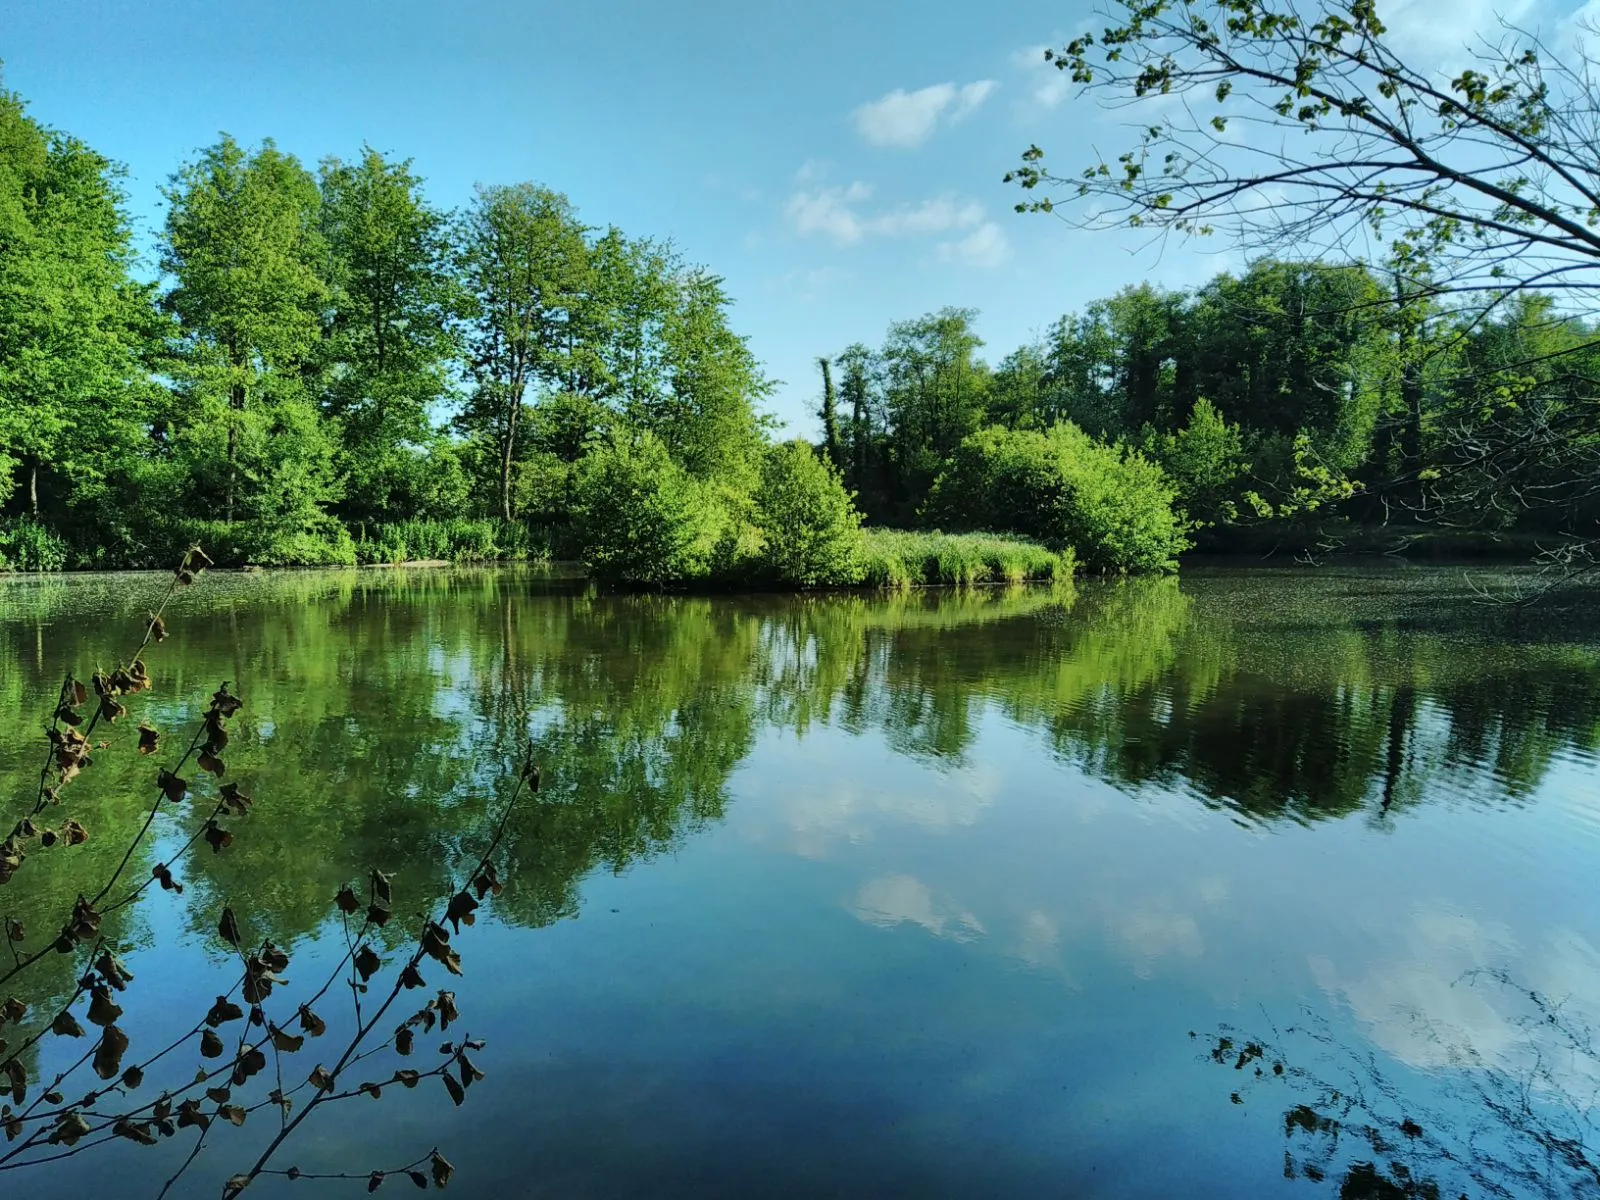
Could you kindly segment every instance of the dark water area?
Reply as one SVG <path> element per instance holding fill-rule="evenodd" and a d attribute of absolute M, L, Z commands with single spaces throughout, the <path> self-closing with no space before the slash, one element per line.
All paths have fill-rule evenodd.
<path fill-rule="evenodd" d="M 1600 1194 L 1589 1115 L 1600 1075 L 1587 1030 L 1600 1023 L 1600 771 L 1600 624 L 1591 591 L 1525 609 L 1492 603 L 1519 585 L 1515 571 L 1387 566 L 1253 571 L 1202 567 L 1174 580 L 896 596 L 610 597 L 529 569 L 210 575 L 179 599 L 148 662 L 157 682 L 65 798 L 92 835 L 86 846 L 34 851 L 0 899 L 34 939 L 58 927 L 83 881 L 109 872 L 148 809 L 154 772 L 224 679 L 242 695 L 226 775 L 257 800 L 229 849 L 182 860 L 183 895 L 158 891 L 107 920 L 137 980 L 122 998 L 136 1054 L 186 1030 L 238 974 L 215 920 L 231 904 L 250 938 L 286 946 L 293 962 L 267 1011 L 285 1025 L 347 950 L 333 894 L 375 866 L 394 873 L 393 947 L 452 892 L 487 836 L 530 739 L 543 787 L 511 814 L 499 863 L 507 891 L 456 937 L 465 974 L 427 970 L 429 990 L 450 983 L 486 1074 L 458 1109 L 438 1083 L 327 1105 L 285 1147 L 278 1165 L 361 1176 L 439 1147 L 456 1165 L 451 1194 L 470 1196 L 1563 1196 Z M 133 574 L 0 582 L 0 796 L 21 813 L 38 781 L 41 724 L 65 670 L 116 665 L 162 581 Z M 0 1193 L 31 1196 L 154 1195 L 194 1144 L 191 1129 L 151 1149 L 120 1141 L 42 1168 L 0 1172 Z M 267 1111 L 214 1133 L 174 1194 L 213 1196 L 278 1127 Z M 190 835 L 208 803 L 168 808 L 130 870 L 138 880 Z M 11 986 L 37 1010 L 72 993 L 73 960 L 56 955 Z M 260 1179 L 247 1195 L 361 1194 L 362 1183 Z M 151 1070 L 146 1092 L 188 1083 L 198 1061 L 189 1050 Z M 32 1065 L 48 1074 L 77 1059 L 84 1046 L 49 1037 Z M 351 1020 L 347 990 L 322 1001 L 333 1049 Z M 280 1068 L 298 1083 L 326 1052 L 311 1041 Z M 133 753 L 138 719 L 163 731 L 162 755 Z M 386 1080 L 400 1061 L 386 1053 L 354 1073 Z"/>

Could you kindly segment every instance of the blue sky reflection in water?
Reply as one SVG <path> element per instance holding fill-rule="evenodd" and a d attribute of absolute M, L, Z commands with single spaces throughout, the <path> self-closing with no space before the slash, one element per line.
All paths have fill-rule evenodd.
<path fill-rule="evenodd" d="M 370 860 L 395 868 L 402 897 L 439 895 L 441 848 L 482 820 L 481 794 L 528 713 L 549 786 L 513 827 L 505 908 L 462 936 L 461 1007 L 489 1075 L 457 1110 L 437 1087 L 339 1106 L 283 1159 L 313 1171 L 395 1165 L 436 1143 L 456 1162 L 458 1195 L 847 1195 L 1276 1196 L 1334 1194 L 1354 1161 L 1400 1159 L 1460 1190 L 1429 1146 L 1516 1149 L 1466 1096 L 1471 1080 L 1527 1081 L 1531 1116 L 1558 1127 L 1563 1094 L 1592 1092 L 1600 1065 L 1526 1023 L 1525 988 L 1558 1003 L 1571 1026 L 1600 1023 L 1600 926 L 1592 887 L 1600 681 L 1586 595 L 1527 616 L 1482 605 L 1462 571 L 1196 572 L 1177 581 L 961 596 L 672 599 L 588 597 L 519 571 L 214 577 L 174 621 L 153 714 L 174 729 L 191 694 L 232 677 L 249 700 L 229 767 L 263 799 L 232 852 L 194 862 L 185 898 L 146 904 L 130 958 L 156 1028 L 180 1028 L 225 974 L 212 913 L 250 877 L 251 922 L 295 947 L 295 983 L 336 953 L 327 900 Z M 84 653 L 144 606 L 149 579 L 0 586 L 0 704 L 37 713 L 65 654 Z M 1313 1091 L 1269 1073 L 1275 1060 L 1331 1078 L 1351 1054 L 1391 1132 L 1416 1117 L 1427 1134 L 1382 1157 L 1348 1134 L 1336 1150 L 1284 1118 Z M 23 1175 L 32 1195 L 126 1194 L 130 1177 L 159 1182 L 187 1146 L 125 1147 L 77 1158 L 62 1173 Z M 210 1196 L 259 1135 L 251 1126 L 207 1149 L 192 1194 Z M 1208 1057 L 1223 1025 L 1270 1046 L 1240 1070 Z M 0 744 L 8 776 L 33 757 L 11 720 Z M 1508 1174 L 1509 1195 L 1540 1194 Z"/>

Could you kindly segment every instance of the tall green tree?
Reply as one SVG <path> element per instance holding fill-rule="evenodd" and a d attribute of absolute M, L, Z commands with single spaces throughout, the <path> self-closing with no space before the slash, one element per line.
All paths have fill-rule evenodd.
<path fill-rule="evenodd" d="M 347 480 L 341 512 L 353 519 L 391 519 L 418 514 L 419 477 L 429 470 L 426 451 L 435 440 L 435 411 L 451 393 L 450 373 L 457 349 L 453 325 L 461 300 L 449 262 L 446 216 L 427 203 L 409 161 L 391 161 L 368 146 L 354 163 L 328 157 L 320 166 L 320 230 L 327 243 L 331 291 L 329 319 L 321 349 L 323 410 L 338 422 L 341 448 L 339 465 Z"/>
<path fill-rule="evenodd" d="M 160 265 L 172 281 L 164 303 L 179 318 L 179 357 L 174 369 L 181 403 L 174 416 L 176 450 L 189 475 L 193 515 L 218 515 L 225 521 L 246 520 L 292 533 L 319 522 L 325 504 L 338 498 L 335 443 L 317 405 L 316 370 L 331 293 L 327 244 L 320 227 L 320 198 L 315 178 L 292 156 L 280 152 L 270 140 L 251 152 L 226 135 L 174 175 L 164 192 L 168 205 Z"/>
<path fill-rule="evenodd" d="M 155 332 L 148 291 L 129 277 L 133 256 L 118 168 L 76 139 L 50 130 L 28 116 L 21 97 L 0 89 L 0 505 L 20 486 L 21 506 L 37 518 L 43 510 L 85 500 L 145 442 L 153 395 L 143 366 Z"/>
<path fill-rule="evenodd" d="M 942 463 L 964 439 L 982 425 L 987 406 L 989 371 L 976 354 L 983 344 L 972 327 L 978 313 L 973 309 L 948 307 L 916 319 L 892 324 L 881 353 L 884 377 L 884 402 L 889 424 L 899 502 L 907 513 L 917 507 L 939 472 Z"/>
<path fill-rule="evenodd" d="M 480 188 L 458 231 L 459 268 L 469 305 L 464 334 L 473 389 L 457 423 L 464 431 L 485 441 L 494 450 L 500 516 L 513 517 L 513 474 L 520 447 L 521 426 L 530 387 L 559 388 L 571 381 L 579 356 L 572 323 L 587 299 L 590 282 L 589 248 L 575 211 L 566 196 L 534 183 Z"/>
<path fill-rule="evenodd" d="M 734 332 L 728 319 L 731 301 L 721 278 L 699 268 L 678 274 L 672 304 L 661 329 L 667 383 L 664 389 L 642 395 L 625 410 L 633 424 L 656 435 L 689 473 L 701 479 L 718 478 L 747 493 L 753 490 L 763 444 L 763 422 L 756 405 L 771 393 L 773 386 L 744 338 Z"/>
<path fill-rule="evenodd" d="M 595 322 L 602 336 L 599 350 L 607 398 L 621 411 L 643 408 L 648 400 L 663 393 L 669 377 L 665 333 L 677 293 L 677 279 L 684 267 L 670 242 L 628 238 L 613 227 L 593 245 L 592 255 L 597 284 L 594 292 L 608 319 Z"/>

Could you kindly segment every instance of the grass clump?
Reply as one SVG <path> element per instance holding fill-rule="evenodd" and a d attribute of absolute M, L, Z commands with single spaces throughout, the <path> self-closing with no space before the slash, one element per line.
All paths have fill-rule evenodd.
<path fill-rule="evenodd" d="M 355 542 L 356 560 L 362 564 L 396 564 L 427 561 L 478 562 L 524 560 L 547 557 L 546 549 L 526 523 L 497 519 L 450 518 L 441 520 L 417 519 L 370 526 L 360 530 L 363 536 Z"/>
<path fill-rule="evenodd" d="M 1059 553 L 1030 540 L 1014 536 L 982 533 L 953 534 L 876 529 L 864 530 L 864 584 L 894 590 L 919 585 L 969 586 L 987 583 L 1053 582 L 1071 580 L 1076 563 L 1071 548 Z"/>

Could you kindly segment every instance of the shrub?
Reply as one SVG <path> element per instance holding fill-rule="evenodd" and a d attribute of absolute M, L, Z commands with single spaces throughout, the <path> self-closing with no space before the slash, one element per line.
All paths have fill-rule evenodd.
<path fill-rule="evenodd" d="M 1185 426 L 1174 432 L 1158 432 L 1147 425 L 1142 441 L 1145 451 L 1161 465 L 1173 482 L 1186 513 L 1200 525 L 1208 526 L 1238 518 L 1237 493 L 1240 479 L 1251 469 L 1245 457 L 1242 431 L 1238 425 L 1229 423 L 1206 398 L 1198 399 Z"/>
<path fill-rule="evenodd" d="M 0 518 L 0 569 L 26 571 L 59 571 L 65 566 L 68 558 L 68 547 L 66 541 L 52 530 L 29 517 Z"/>
<path fill-rule="evenodd" d="M 662 584 L 703 580 L 709 576 L 720 546 L 730 534 L 731 517 L 711 486 L 694 479 L 671 459 L 664 445 L 649 432 L 623 435 L 590 453 L 580 465 L 574 490 L 573 532 L 584 564 L 595 577 L 605 581 L 638 584 Z"/>
<path fill-rule="evenodd" d="M 774 580 L 803 587 L 848 585 L 859 582 L 862 576 L 860 523 L 862 519 L 835 468 L 821 460 L 805 442 L 793 441 L 770 447 L 764 458 L 755 507 L 763 542 L 760 559 L 762 573 Z"/>
<path fill-rule="evenodd" d="M 864 535 L 862 581 L 879 588 L 900 589 L 918 584 L 966 586 L 979 583 L 1063 582 L 1071 579 L 1075 559 L 1070 549 L 1060 553 L 1034 542 L 1015 537 L 978 533 L 956 534 L 869 529 Z"/>
<path fill-rule="evenodd" d="M 152 552 L 155 561 L 181 554 L 191 545 L 203 544 L 218 566 L 327 566 L 352 565 L 357 561 L 356 546 L 348 530 L 332 516 L 320 516 L 300 527 L 274 526 L 259 521 L 179 520 L 166 525 L 158 534 Z"/>
<path fill-rule="evenodd" d="M 964 439 L 930 493 L 925 515 L 945 526 L 960 529 L 993 529 L 1019 533 L 1055 547 L 1071 547 L 1085 564 L 1097 570 L 1170 570 L 1187 544 L 1185 520 L 1173 509 L 1177 491 L 1160 467 L 1135 449 L 1098 443 L 1074 424 L 1062 423 L 1044 433 L 989 427 Z"/>

